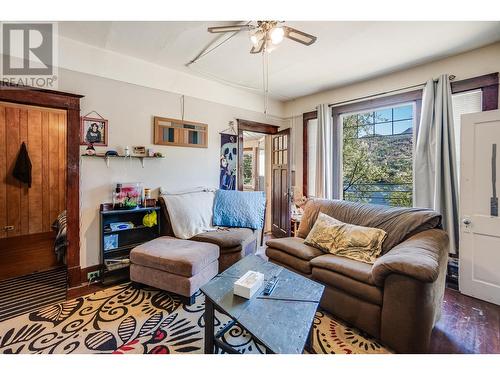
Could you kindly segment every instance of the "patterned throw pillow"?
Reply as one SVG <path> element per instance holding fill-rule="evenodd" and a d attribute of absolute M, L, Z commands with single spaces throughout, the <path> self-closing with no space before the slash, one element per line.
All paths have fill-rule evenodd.
<path fill-rule="evenodd" d="M 345 223 L 335 219 L 325 214 L 320 212 L 314 225 L 304 242 L 306 244 L 338 256 L 341 256 L 367 263 L 373 264 L 382 251 L 382 244 L 388 234 L 382 229 L 359 226 Z"/>

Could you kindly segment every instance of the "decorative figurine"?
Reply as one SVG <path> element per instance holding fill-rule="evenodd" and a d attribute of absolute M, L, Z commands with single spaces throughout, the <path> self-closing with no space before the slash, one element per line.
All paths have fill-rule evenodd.
<path fill-rule="evenodd" d="M 85 153 L 90 156 L 96 155 L 96 151 L 92 143 L 88 143 L 88 145 L 86 149 Z"/>

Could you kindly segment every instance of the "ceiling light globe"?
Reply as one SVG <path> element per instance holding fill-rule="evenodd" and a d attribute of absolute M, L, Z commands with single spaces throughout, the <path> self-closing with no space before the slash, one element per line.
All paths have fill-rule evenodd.
<path fill-rule="evenodd" d="M 258 37 L 254 34 L 250 36 L 250 39 L 253 45 L 257 45 L 259 40 L 258 41 Z"/>
<path fill-rule="evenodd" d="M 274 45 L 276 45 L 282 42 L 284 37 L 284 29 L 281 27 L 276 27 L 271 31 L 270 36 L 271 40 Z"/>

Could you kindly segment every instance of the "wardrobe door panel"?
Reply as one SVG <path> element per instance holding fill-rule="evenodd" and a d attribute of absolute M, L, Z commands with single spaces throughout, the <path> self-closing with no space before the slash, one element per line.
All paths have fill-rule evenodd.
<path fill-rule="evenodd" d="M 49 211 L 50 209 L 49 218 L 49 222 L 52 223 L 57 217 L 59 213 L 59 136 L 59 126 L 58 115 L 55 113 L 49 113 L 49 176 L 48 174 L 49 182 Z"/>
<path fill-rule="evenodd" d="M 25 235 L 29 233 L 29 192 L 30 188 L 25 184 L 20 183 L 20 202 L 19 200 L 20 207 L 20 234 Z M 21 108 L 19 112 L 19 126 L 20 136 L 19 143 L 18 147 L 24 142 L 30 155 L 31 150 L 28 143 L 28 110 Z"/>
<path fill-rule="evenodd" d="M 42 220 L 43 216 L 42 197 L 43 182 L 42 165 L 42 111 L 30 109 L 28 113 L 29 132 L 28 133 L 28 145 L 29 153 L 32 165 L 32 186 L 29 190 L 28 194 L 29 210 L 29 233 L 32 234 L 43 232 L 43 224 Z"/>
<path fill-rule="evenodd" d="M 6 107 L 6 142 L 6 156 L 7 174 L 6 178 L 7 196 L 7 225 L 13 227 L 12 229 L 7 231 L 7 237 L 19 236 L 21 234 L 20 225 L 21 220 L 20 209 L 21 190 L 19 181 L 12 176 L 13 171 L 19 150 L 20 140 L 20 111 L 18 108 Z"/>
<path fill-rule="evenodd" d="M 5 182 L 7 173 L 6 156 L 6 143 L 7 145 L 6 135 L 5 107 L 0 105 L 0 238 L 4 238 L 8 235 L 5 230 L 5 226 L 7 225 L 7 210 L 6 201 L 7 187 Z"/>
<path fill-rule="evenodd" d="M 58 122 L 59 128 L 58 132 L 59 142 L 58 151 L 59 149 L 58 162 L 58 171 L 59 185 L 58 192 L 59 190 L 58 199 L 58 214 L 66 209 L 66 158 L 66 136 L 67 138 L 66 129 L 66 113 L 58 113 Z"/>
<path fill-rule="evenodd" d="M 50 199 L 49 176 L 49 112 L 42 112 L 42 176 L 43 174 L 42 185 L 42 231 L 48 231 L 51 225 L 50 218 Z"/>
<path fill-rule="evenodd" d="M 0 103 L 0 238 L 20 236 L 48 232 L 52 232 L 51 225 L 61 211 L 66 209 L 66 112 L 36 107 L 18 105 L 7 103 Z M 32 167 L 31 175 L 32 179 L 31 188 L 15 179 L 12 174 L 22 142 L 25 142 Z M 6 230 L 7 225 L 12 229 Z"/>

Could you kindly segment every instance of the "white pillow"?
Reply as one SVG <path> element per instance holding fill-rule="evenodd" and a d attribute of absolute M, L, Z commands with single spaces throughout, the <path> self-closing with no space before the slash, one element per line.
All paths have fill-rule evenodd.
<path fill-rule="evenodd" d="M 167 208 L 172 228 L 174 233 L 177 238 L 188 239 L 202 232 L 215 230 L 216 228 L 212 226 L 213 207 L 215 195 L 214 191 L 199 191 L 180 194 L 161 194 L 164 200 Z"/>

